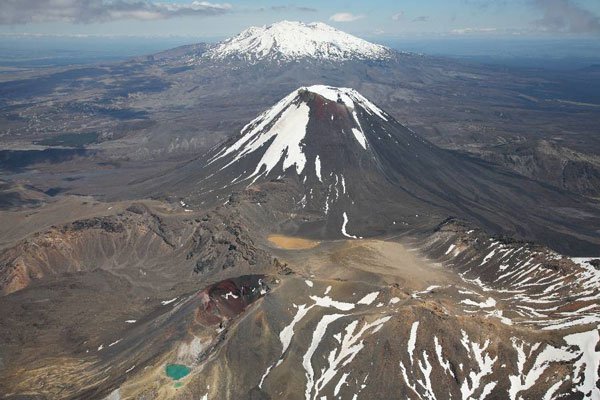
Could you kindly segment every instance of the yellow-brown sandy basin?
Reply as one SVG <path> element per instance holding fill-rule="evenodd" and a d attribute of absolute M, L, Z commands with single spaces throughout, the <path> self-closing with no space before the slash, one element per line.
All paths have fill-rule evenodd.
<path fill-rule="evenodd" d="M 320 242 L 307 239 L 301 238 L 282 235 L 269 235 L 267 239 L 272 244 L 276 247 L 283 249 L 290 250 L 296 250 L 311 249 L 317 247 Z"/>

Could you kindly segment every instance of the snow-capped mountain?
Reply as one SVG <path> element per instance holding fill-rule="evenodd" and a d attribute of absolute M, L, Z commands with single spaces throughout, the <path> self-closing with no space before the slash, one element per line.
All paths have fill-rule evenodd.
<path fill-rule="evenodd" d="M 204 56 L 214 60 L 238 59 L 249 61 L 271 60 L 284 61 L 303 59 L 330 60 L 338 61 L 349 60 L 377 60 L 388 59 L 393 54 L 392 50 L 380 45 L 374 44 L 336 29 L 323 23 L 311 23 L 307 24 L 300 22 L 283 21 L 268 26 L 258 27 L 252 27 L 210 49 Z"/>
<path fill-rule="evenodd" d="M 185 197 L 191 203 L 223 203 L 231 193 L 248 189 L 261 190 L 271 182 L 285 182 L 286 194 L 279 197 L 277 207 L 284 209 L 291 207 L 295 215 L 309 214 L 311 221 L 297 223 L 297 233 L 329 237 L 366 237 L 373 234 L 435 225 L 451 215 L 477 222 L 494 233 L 518 232 L 525 238 L 538 238 L 542 241 L 564 247 L 566 243 L 562 216 L 556 215 L 549 222 L 546 210 L 559 206 L 586 208 L 576 200 L 541 185 L 455 153 L 438 148 L 401 124 L 372 102 L 353 89 L 317 85 L 298 88 L 246 125 L 239 134 L 193 162 L 158 181 L 162 187 L 172 187 L 175 181 L 196 189 Z M 579 234 L 592 238 L 594 233 L 582 225 L 576 228 Z M 524 194 L 520 187 L 529 187 L 529 191 Z M 582 239 L 576 241 L 587 247 Z"/>
<path fill-rule="evenodd" d="M 338 122 L 345 119 L 350 126 L 346 129 L 341 127 L 341 132 L 344 136 L 349 135 L 356 140 L 350 143 L 367 151 L 368 141 L 359 119 L 358 112 L 364 112 L 388 122 L 389 116 L 355 90 L 347 88 L 334 88 L 321 85 L 299 88 L 243 128 L 241 137 L 230 146 L 224 148 L 210 160 L 209 164 L 228 157 L 230 160 L 224 168 L 257 151 L 264 151 L 254 170 L 246 176 L 240 176 L 239 180 L 251 179 L 255 181 L 262 176 L 267 176 L 275 171 L 278 175 L 293 167 L 297 174 L 305 176 L 305 168 L 308 160 L 304 150 L 307 146 L 306 137 L 310 120 L 310 108 L 306 99 L 315 95 L 325 102 L 323 106 L 330 105 L 334 108 L 350 111 L 352 119 L 345 115 L 337 115 Z M 322 183 L 321 168 L 321 155 L 316 153 L 311 161 L 315 164 L 315 175 Z M 336 124 L 336 111 L 329 115 L 329 124 Z M 282 170 L 274 169 L 282 163 Z M 346 139 L 341 138 L 340 146 Z"/>
<path fill-rule="evenodd" d="M 410 152 L 417 151 L 427 152 L 430 144 L 403 127 L 377 106 L 353 89 L 317 85 L 297 89 L 245 126 L 239 135 L 215 150 L 209 156 L 203 170 L 213 172 L 202 182 L 203 188 L 227 191 L 239 187 L 247 187 L 286 177 L 297 183 L 298 192 L 294 194 L 296 206 L 301 210 L 319 212 L 328 221 L 326 230 L 330 235 L 360 236 L 350 228 L 360 215 L 363 227 L 375 222 L 386 225 L 391 222 L 378 221 L 372 215 L 360 211 L 377 199 L 383 207 L 393 206 L 389 199 L 396 197 L 396 188 L 390 183 L 397 168 L 411 175 Z M 409 206 L 395 216 L 408 219 L 424 212 L 424 208 L 415 201 L 408 199 L 404 204 Z"/>

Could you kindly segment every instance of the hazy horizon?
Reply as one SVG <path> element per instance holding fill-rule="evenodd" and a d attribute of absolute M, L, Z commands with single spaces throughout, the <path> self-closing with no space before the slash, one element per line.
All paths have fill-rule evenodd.
<path fill-rule="evenodd" d="M 419 2 L 336 0 L 325 2 L 310 0 L 295 2 L 280 0 L 241 1 L 147 0 L 134 1 L 78 0 L 6 0 L 0 3 L 0 61 L 3 66 L 28 66 L 85 64 L 126 59 L 196 42 L 214 42 L 230 37 L 251 26 L 267 25 L 283 20 L 310 22 L 320 21 L 353 35 L 400 50 L 438 56 L 456 57 L 478 62 L 487 62 L 519 66 L 578 68 L 600 62 L 600 2 L 593 0 L 508 0 L 497 2 L 482 0 L 426 0 Z"/>
<path fill-rule="evenodd" d="M 404 37 L 365 37 L 365 39 L 388 46 L 396 50 L 435 56 L 455 58 L 476 62 L 519 67 L 537 67 L 565 69 L 576 69 L 600 63 L 600 44 L 597 40 L 580 38 L 480 37 L 429 37 L 408 36 Z M 0 66 L 25 68 L 99 63 L 124 60 L 134 57 L 147 55 L 184 45 L 202 42 L 214 43 L 227 37 L 195 37 L 177 36 L 152 38 L 132 36 L 101 37 L 97 36 L 69 37 L 47 36 L 6 36 L 0 36 Z"/>

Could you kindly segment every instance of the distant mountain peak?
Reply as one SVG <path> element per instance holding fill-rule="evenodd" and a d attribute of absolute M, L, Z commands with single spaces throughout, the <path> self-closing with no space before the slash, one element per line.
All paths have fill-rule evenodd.
<path fill-rule="evenodd" d="M 227 59 L 240 59 L 250 61 L 272 60 L 279 61 L 286 61 L 302 59 L 332 60 L 336 61 L 351 60 L 355 59 L 364 60 L 370 59 L 375 60 L 388 59 L 393 51 L 383 46 L 372 43 L 341 31 L 323 23 L 318 22 L 305 24 L 301 22 L 282 21 L 271 25 L 260 27 L 251 27 L 237 35 L 217 45 L 205 54 L 208 58 L 220 60 Z"/>

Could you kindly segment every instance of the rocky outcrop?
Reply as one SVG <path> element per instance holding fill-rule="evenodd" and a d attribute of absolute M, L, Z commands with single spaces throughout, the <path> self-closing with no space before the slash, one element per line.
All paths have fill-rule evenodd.
<path fill-rule="evenodd" d="M 227 212 L 217 212 L 206 214 L 206 215 L 196 220 L 198 226 L 192 238 L 191 249 L 187 255 L 188 259 L 194 260 L 195 265 L 194 271 L 201 274 L 205 274 L 218 269 L 228 269 L 236 267 L 251 267 L 260 262 L 265 263 L 270 263 L 270 257 L 265 251 L 257 248 L 246 227 Z"/>
<path fill-rule="evenodd" d="M 127 264 L 136 265 L 147 260 L 150 265 L 152 259 L 174 252 L 174 246 L 167 228 L 157 215 L 147 213 L 140 215 L 129 212 L 115 216 L 95 217 L 53 227 L 45 231 L 37 233 L 0 253 L 0 292 L 4 295 L 20 290 L 28 286 L 31 282 L 47 276 L 73 272 L 90 271 L 98 268 L 117 270 Z"/>
<path fill-rule="evenodd" d="M 484 159 L 503 166 L 520 174 L 528 177 L 574 193 L 596 197 L 600 195 L 600 159 L 594 155 L 577 152 L 545 140 L 506 144 L 502 146 L 494 146 L 478 152 L 478 155 Z"/>

